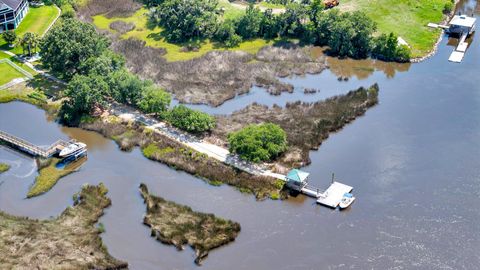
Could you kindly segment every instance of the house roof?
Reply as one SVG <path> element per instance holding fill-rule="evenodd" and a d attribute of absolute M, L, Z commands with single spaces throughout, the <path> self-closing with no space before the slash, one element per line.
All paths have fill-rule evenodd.
<path fill-rule="evenodd" d="M 14 10 L 15 10 L 19 7 L 22 2 L 22 0 L 0 0 L 0 9 L 3 9 L 4 7 L 5 6 L 10 8 Z"/>
<path fill-rule="evenodd" d="M 303 182 L 308 178 L 309 174 L 308 172 L 301 171 L 297 169 L 292 169 L 287 175 L 287 180 L 291 180 L 297 182 Z"/>
<path fill-rule="evenodd" d="M 471 27 L 470 28 L 474 26 L 476 21 L 476 18 L 465 16 L 467 15 L 455 15 L 453 19 L 450 21 L 450 25 L 455 25 L 467 27 Z"/>

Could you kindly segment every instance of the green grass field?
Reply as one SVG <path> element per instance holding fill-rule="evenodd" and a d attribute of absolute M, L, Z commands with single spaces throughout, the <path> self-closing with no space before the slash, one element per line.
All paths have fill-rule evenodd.
<path fill-rule="evenodd" d="M 20 78 L 24 77 L 24 75 L 8 64 L 6 63 L 0 63 L 0 74 L 2 74 L 2 76 L 0 76 L 0 86 L 5 84 L 13 80 L 13 79 Z"/>
<path fill-rule="evenodd" d="M 25 70 L 26 71 L 33 75 L 36 75 L 37 73 L 37 72 L 30 68 L 26 65 L 20 61 L 19 61 L 14 57 L 7 54 L 1 51 L 0 52 L 0 60 L 3 59 L 7 58 L 8 59 Z"/>
<path fill-rule="evenodd" d="M 53 6 L 30 7 L 29 11 L 24 19 L 19 26 L 15 31 L 18 37 L 22 37 L 25 33 L 30 32 L 34 33 L 40 36 L 42 36 L 48 28 L 50 24 L 54 21 L 58 14 L 57 9 Z M 14 53 L 19 54 L 23 53 L 22 48 L 18 46 L 13 48 L 9 47 L 0 35 L 0 48 L 4 50 L 8 50 Z"/>
<path fill-rule="evenodd" d="M 345 11 L 350 11 L 359 10 L 364 12 L 378 24 L 378 32 L 383 33 L 388 33 L 393 32 L 404 39 L 411 47 L 413 57 L 420 57 L 425 55 L 432 50 L 435 43 L 441 31 L 427 27 L 428 22 L 440 23 L 444 17 L 442 12 L 445 4 L 451 0 L 356 0 L 341 0 L 338 9 Z"/>
<path fill-rule="evenodd" d="M 158 48 L 163 48 L 167 51 L 165 58 L 169 61 L 183 61 L 199 57 L 213 50 L 239 50 L 254 54 L 261 48 L 274 42 L 262 39 L 256 39 L 244 41 L 236 47 L 232 48 L 225 48 L 216 43 L 207 40 L 202 42 L 198 51 L 182 52 L 182 45 L 167 42 L 161 35 L 162 29 L 161 27 L 148 28 L 146 11 L 143 7 L 131 16 L 124 18 L 107 18 L 101 14 L 93 17 L 93 23 L 100 29 L 108 30 L 114 32 L 109 26 L 113 21 L 122 21 L 135 24 L 135 29 L 122 35 L 121 38 L 127 39 L 132 37 L 141 40 L 146 41 L 147 46 Z M 230 9 L 226 9 L 224 16 L 233 17 L 243 15 L 244 10 L 236 8 L 230 5 Z M 220 5 L 227 5 L 228 0 L 222 0 Z"/>

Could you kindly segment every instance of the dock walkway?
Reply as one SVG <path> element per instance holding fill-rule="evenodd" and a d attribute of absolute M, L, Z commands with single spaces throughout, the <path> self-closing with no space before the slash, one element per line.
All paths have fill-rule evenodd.
<path fill-rule="evenodd" d="M 25 152 L 33 156 L 39 156 L 43 158 L 49 158 L 58 153 L 63 149 L 71 143 L 63 140 L 59 140 L 54 143 L 46 149 L 35 145 L 25 140 L 0 130 L 0 141 L 4 141 Z"/>

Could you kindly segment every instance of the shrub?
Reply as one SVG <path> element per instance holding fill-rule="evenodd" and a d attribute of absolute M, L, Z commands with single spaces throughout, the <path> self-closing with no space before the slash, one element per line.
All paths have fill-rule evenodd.
<path fill-rule="evenodd" d="M 390 61 L 405 62 L 409 61 L 410 57 L 410 50 L 407 46 L 398 44 L 398 38 L 395 34 L 391 33 L 388 35 L 383 34 L 374 40 L 374 46 L 372 52 L 373 56 L 386 61 Z"/>
<path fill-rule="evenodd" d="M 453 1 L 453 0 L 446 3 L 445 4 L 443 9 L 443 13 L 446 14 L 447 14 L 451 13 L 454 7 L 454 5 Z"/>
<path fill-rule="evenodd" d="M 149 86 L 144 90 L 143 97 L 139 102 L 138 105 L 141 110 L 147 113 L 155 113 L 157 116 L 165 112 L 170 104 L 171 100 L 171 95 L 163 90 L 158 88 L 154 86 Z"/>
<path fill-rule="evenodd" d="M 4 40 L 10 45 L 14 44 L 17 38 L 17 36 L 14 30 L 10 30 L 3 32 L 2 37 L 3 35 Z"/>
<path fill-rule="evenodd" d="M 246 126 L 246 127 L 239 131 L 228 134 L 228 141 L 230 145 L 230 151 L 239 154 L 243 159 L 255 162 L 268 161 L 275 158 L 287 149 L 287 140 L 285 131 L 278 125 L 270 123 L 265 123 L 263 124 Z"/>
<path fill-rule="evenodd" d="M 196 110 L 191 109 L 183 105 L 179 105 L 174 107 L 169 113 L 167 118 L 170 123 L 174 126 L 183 130 L 194 133 L 200 133 L 211 130 L 216 126 L 216 122 L 215 118 L 206 113 Z"/>

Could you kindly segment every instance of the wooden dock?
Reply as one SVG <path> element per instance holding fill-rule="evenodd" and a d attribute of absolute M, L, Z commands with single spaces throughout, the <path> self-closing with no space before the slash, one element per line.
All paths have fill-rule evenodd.
<path fill-rule="evenodd" d="M 44 158 L 49 158 L 58 153 L 63 149 L 72 143 L 63 140 L 59 140 L 54 143 L 46 149 L 35 145 L 23 139 L 17 137 L 6 132 L 0 130 L 0 140 L 5 142 L 24 152 L 36 157 L 37 156 Z"/>

